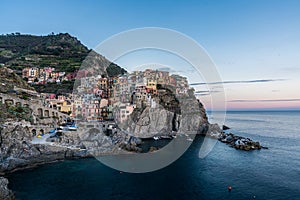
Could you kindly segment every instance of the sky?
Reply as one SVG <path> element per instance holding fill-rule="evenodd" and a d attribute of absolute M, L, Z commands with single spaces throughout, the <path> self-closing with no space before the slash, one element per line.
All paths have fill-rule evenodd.
<path fill-rule="evenodd" d="M 46 35 L 52 32 L 56 33 L 67 32 L 76 37 L 86 46 L 93 48 L 106 39 L 121 32 L 136 28 L 151 27 L 160 27 L 175 30 L 192 38 L 204 48 L 215 64 L 222 79 L 225 90 L 227 110 L 292 109 L 300 109 L 300 93 L 298 88 L 300 84 L 300 61 L 299 57 L 300 47 L 300 1 L 296 0 L 206 0 L 184 1 L 167 0 L 137 1 L 130 0 L 122 1 L 109 0 L 105 1 L 100 0 L 70 1 L 57 0 L 46 1 L 20 1 L 0 0 L 0 34 L 16 32 L 38 35 Z M 187 64 L 175 58 L 169 58 L 171 55 L 149 51 L 129 54 L 126 58 L 121 58 L 115 62 L 124 67 L 134 67 L 148 63 L 160 63 L 170 68 L 175 68 L 179 71 L 185 71 Z M 207 91 L 207 84 L 194 84 L 195 91 L 208 109 L 211 105 L 211 93 L 220 91 Z M 195 77 L 190 73 L 192 83 L 202 83 L 203 79 Z M 173 62 L 162 62 L 162 57 Z"/>

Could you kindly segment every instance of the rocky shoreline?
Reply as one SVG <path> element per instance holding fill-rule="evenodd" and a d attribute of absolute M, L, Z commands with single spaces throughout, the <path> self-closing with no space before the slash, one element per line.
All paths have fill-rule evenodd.
<path fill-rule="evenodd" d="M 236 135 L 230 132 L 225 132 L 225 131 L 230 129 L 228 126 L 224 125 L 223 124 L 222 129 L 217 125 L 219 124 L 214 124 L 210 125 L 206 134 L 212 138 L 216 139 L 221 142 L 226 144 L 235 149 L 240 150 L 248 151 L 253 150 L 268 149 L 268 147 L 265 147 L 260 144 L 261 143 L 257 141 L 253 141 L 252 139 Z"/>
<path fill-rule="evenodd" d="M 143 143 L 143 139 L 130 135 L 116 128 L 108 133 L 105 129 L 101 129 L 93 128 L 85 131 L 68 133 L 59 138 L 51 139 L 51 143 L 39 144 L 30 143 L 33 137 L 23 126 L 19 125 L 15 127 L 0 128 L 0 149 L 1 153 L 0 160 L 0 174 L 3 174 L 17 170 L 29 168 L 48 163 L 59 161 L 66 159 L 70 159 L 90 157 L 102 155 L 107 155 L 125 153 L 141 153 L 142 149 L 138 146 Z M 247 151 L 251 150 L 268 149 L 266 147 L 261 146 L 259 142 L 254 141 L 249 138 L 238 136 L 231 133 L 226 133 L 216 124 L 205 123 L 200 126 L 197 133 L 199 135 L 208 136 L 239 150 L 243 150 Z M 161 135 L 162 138 L 167 137 L 172 139 L 172 135 L 169 134 Z M 150 151 L 158 150 L 153 148 Z"/>
<path fill-rule="evenodd" d="M 41 143 L 36 143 L 32 142 L 35 137 L 26 125 L 18 123 L 12 123 L 0 128 L 0 174 L 3 175 L 18 170 L 29 168 L 48 163 L 55 162 L 67 159 L 73 159 L 90 157 L 104 155 L 120 154 L 141 153 L 142 149 L 138 146 L 142 143 L 143 138 L 152 138 L 156 136 L 165 137 L 176 137 L 177 134 L 185 134 L 183 135 L 195 134 L 207 136 L 229 144 L 233 147 L 243 150 L 260 149 L 260 144 L 249 139 L 233 135 L 226 135 L 220 127 L 216 124 L 209 124 L 204 107 L 195 97 L 191 92 L 190 96 L 184 97 L 178 100 L 180 102 L 181 110 L 175 112 L 171 107 L 167 109 L 161 106 L 158 109 L 146 108 L 140 111 L 127 123 L 120 126 L 114 126 L 112 122 L 97 123 L 91 124 L 78 124 L 79 127 L 77 131 L 65 132 L 59 137 L 48 138 Z M 2 187 L 3 191 L 0 189 L 0 200 L 4 194 L 5 199 L 10 192 L 5 184 L 8 183 L 3 179 Z M 167 103 L 174 101 L 173 97 L 168 96 L 161 104 L 171 105 Z M 151 147 L 148 152 L 158 151 L 158 147 Z"/>
<path fill-rule="evenodd" d="M 2 177 L 0 177 L 0 200 L 14 200 L 16 199 L 13 193 L 8 187 L 9 182 L 6 178 Z"/>
<path fill-rule="evenodd" d="M 107 131 L 107 129 L 98 129 L 94 128 L 84 131 L 76 133 L 65 134 L 60 138 L 56 138 L 52 145 L 46 144 L 33 144 L 29 141 L 34 137 L 23 127 L 19 125 L 14 127 L 0 128 L 0 147 L 1 151 L 0 162 L 0 174 L 3 175 L 19 170 L 30 168 L 49 163 L 60 161 L 67 159 L 74 159 L 90 157 L 108 154 L 128 153 L 132 152 L 137 153 L 143 152 L 139 146 L 143 141 L 137 137 L 131 136 L 117 128 Z M 250 150 L 258 150 L 266 147 L 261 146 L 259 142 L 256 142 L 250 139 L 235 135 L 231 133 L 226 133 L 216 124 L 203 123 L 199 128 L 197 132 L 198 135 L 208 136 L 239 150 L 249 151 Z M 14 199 L 13 193 L 7 188 L 8 180 L 0 176 L 0 199 Z M 149 152 L 153 152 L 160 149 L 154 146 L 149 149 Z M 171 136 L 168 134 L 164 136 Z"/>

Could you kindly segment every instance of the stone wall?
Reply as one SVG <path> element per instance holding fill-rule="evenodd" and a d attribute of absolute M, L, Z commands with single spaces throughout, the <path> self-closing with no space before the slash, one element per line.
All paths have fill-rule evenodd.
<path fill-rule="evenodd" d="M 33 111 L 33 118 L 34 122 L 32 123 L 47 124 L 52 123 L 53 119 L 57 119 L 61 121 L 64 119 L 69 117 L 69 115 L 59 112 L 59 111 L 52 108 L 46 107 L 38 100 L 26 100 L 18 98 L 18 97 L 0 93 L 0 102 L 3 104 L 28 107 Z"/>

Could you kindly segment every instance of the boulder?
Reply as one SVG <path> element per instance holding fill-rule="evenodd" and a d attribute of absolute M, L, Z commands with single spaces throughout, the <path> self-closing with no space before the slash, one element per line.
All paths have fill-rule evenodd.
<path fill-rule="evenodd" d="M 252 141 L 250 138 L 246 138 L 239 136 L 237 136 L 231 133 L 226 133 L 222 132 L 219 137 L 218 140 L 224 143 L 226 143 L 232 147 L 236 149 L 248 151 L 251 150 L 258 150 L 262 148 L 262 147 L 259 142 Z"/>
<path fill-rule="evenodd" d="M 207 133 L 209 128 L 209 124 L 207 123 L 205 123 L 201 125 L 198 130 L 197 134 L 203 135 L 207 135 L 205 134 Z"/>
<path fill-rule="evenodd" d="M 0 199 L 3 200 L 14 200 L 16 199 L 12 191 L 8 189 L 8 183 L 9 183 L 7 179 L 3 177 L 0 177 Z"/>
<path fill-rule="evenodd" d="M 212 137 L 217 139 L 218 138 L 221 136 L 222 131 L 218 124 L 209 124 L 208 129 L 206 134 Z"/>
<path fill-rule="evenodd" d="M 226 130 L 230 129 L 228 126 L 224 125 L 222 126 L 222 130 Z"/>
<path fill-rule="evenodd" d="M 158 150 L 158 148 L 156 147 L 150 146 L 152 147 L 150 147 L 148 152 L 153 152 Z"/>

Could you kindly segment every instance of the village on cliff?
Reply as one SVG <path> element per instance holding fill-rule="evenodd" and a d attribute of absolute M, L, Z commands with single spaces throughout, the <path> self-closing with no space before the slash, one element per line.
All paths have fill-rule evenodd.
<path fill-rule="evenodd" d="M 141 108 L 148 106 L 154 109 L 160 101 L 158 97 L 165 88 L 170 89 L 174 95 L 186 95 L 189 88 L 187 78 L 176 74 L 171 74 L 167 71 L 163 71 L 148 69 L 141 71 L 135 71 L 114 77 L 110 77 L 99 74 L 95 76 L 86 70 L 82 70 L 72 73 L 58 72 L 53 68 L 48 67 L 42 68 L 32 67 L 34 68 L 24 68 L 22 71 L 22 78 L 30 84 L 43 84 L 54 83 L 59 84 L 65 80 L 75 80 L 81 83 L 69 93 L 59 95 L 47 93 L 40 93 L 41 101 L 45 107 L 49 107 L 67 115 L 73 119 L 90 122 L 103 121 L 111 121 L 124 122 L 128 118 L 135 108 Z M 42 117 L 48 117 L 49 113 L 43 113 L 42 111 L 38 114 Z"/>

